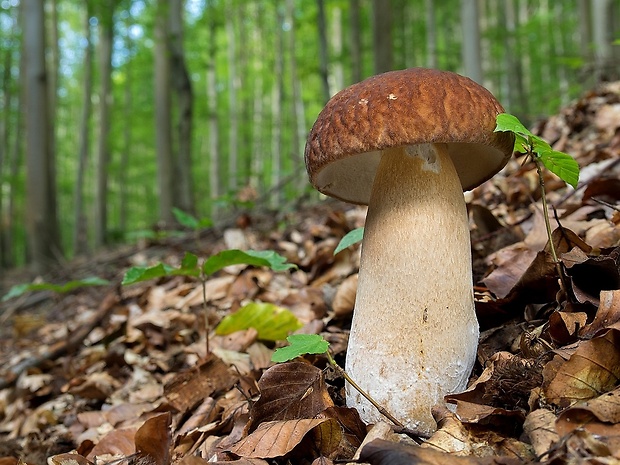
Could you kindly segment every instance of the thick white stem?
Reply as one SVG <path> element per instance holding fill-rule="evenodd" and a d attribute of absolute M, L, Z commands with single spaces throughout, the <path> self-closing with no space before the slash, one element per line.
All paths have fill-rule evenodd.
<path fill-rule="evenodd" d="M 443 395 L 464 390 L 475 360 L 479 331 L 474 309 L 470 241 L 465 202 L 460 181 L 444 144 L 429 144 L 390 149 L 383 152 L 374 183 L 365 227 L 357 295 L 345 369 L 354 380 L 395 417 L 408 427 L 428 435 L 437 428 L 431 414 L 432 405 L 443 402 Z M 347 385 L 347 405 L 357 408 L 365 421 L 374 422 L 381 418 L 380 413 L 356 391 Z"/>

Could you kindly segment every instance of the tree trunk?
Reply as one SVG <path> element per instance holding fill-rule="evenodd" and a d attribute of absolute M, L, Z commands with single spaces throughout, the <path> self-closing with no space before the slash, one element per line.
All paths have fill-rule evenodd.
<path fill-rule="evenodd" d="M 259 57 L 263 56 L 264 51 L 263 42 L 262 26 L 264 18 L 263 12 L 259 5 L 255 3 L 255 8 L 253 17 L 256 25 L 252 31 L 252 43 L 255 48 L 253 72 L 254 77 L 252 88 L 253 99 L 252 140 L 252 157 L 250 171 L 249 184 L 260 192 L 264 191 L 264 185 L 262 176 L 264 165 L 264 138 L 262 128 L 264 124 L 264 108 L 265 96 L 263 75 L 264 77 L 264 63 Z"/>
<path fill-rule="evenodd" d="M 125 124 L 122 129 L 123 139 L 123 147 L 120 156 L 119 187 L 119 230 L 123 232 L 127 231 L 129 193 L 128 174 L 130 155 L 132 151 L 133 133 L 131 124 Z M 133 105 L 133 92 L 134 80 L 133 63 L 130 59 L 125 66 L 125 71 L 126 79 L 124 87 L 123 117 L 125 121 L 130 121 L 132 117 Z M 133 23 L 133 19 L 130 14 L 126 20 L 125 48 L 132 57 L 136 47 L 129 31 L 129 25 Z"/>
<path fill-rule="evenodd" d="M 363 76 L 362 69 L 362 56 L 360 10 L 360 0 L 350 0 L 350 4 L 349 8 L 350 14 L 350 22 L 349 26 L 350 32 L 350 50 L 352 74 L 351 75 L 351 82 L 354 83 L 361 81 Z"/>
<path fill-rule="evenodd" d="M 51 158 L 49 152 L 48 99 L 47 72 L 45 60 L 45 37 L 44 4 L 39 0 L 22 0 L 23 37 L 22 42 L 25 62 L 25 75 L 22 81 L 25 88 L 25 99 L 24 103 L 25 123 L 27 186 L 27 227 L 30 256 L 33 267 L 38 273 L 46 271 L 57 258 L 59 251 L 56 217 L 54 219 L 54 211 L 49 209 L 49 199 L 54 197 L 54 181 L 50 178 L 53 171 L 50 166 Z"/>
<path fill-rule="evenodd" d="M 155 90 L 155 123 L 157 163 L 157 176 L 159 200 L 159 219 L 161 227 L 169 227 L 175 222 L 172 209 L 174 205 L 173 194 L 172 127 L 171 63 L 169 55 L 169 27 L 168 23 L 169 5 L 168 0 L 158 0 L 155 24 L 154 70 Z"/>
<path fill-rule="evenodd" d="M 217 76 L 216 72 L 217 46 L 216 40 L 217 34 L 217 24 L 215 16 L 215 9 L 211 5 L 208 21 L 209 37 L 207 71 L 206 69 L 207 94 L 209 121 L 209 141 L 208 146 L 209 162 L 210 208 L 210 215 L 214 217 L 218 214 L 217 200 L 221 193 L 220 189 L 219 144 L 219 128 L 217 94 Z"/>
<path fill-rule="evenodd" d="M 281 205 L 282 199 L 280 184 L 282 177 L 283 160 L 282 153 L 282 136 L 284 89 L 284 34 L 282 26 L 284 21 L 282 12 L 278 7 L 276 15 L 277 26 L 276 29 L 275 63 L 275 85 L 272 91 L 272 114 L 273 120 L 272 143 L 271 188 L 273 189 L 272 202 L 272 206 L 277 207 Z"/>
<path fill-rule="evenodd" d="M 425 0 L 426 18 L 426 37 L 427 67 L 435 69 L 438 68 L 437 45 L 437 28 L 435 10 L 435 5 L 433 0 Z"/>
<path fill-rule="evenodd" d="M 375 74 L 377 74 L 392 70 L 393 64 L 392 16 L 391 0 L 373 0 L 372 4 L 373 8 L 373 38 L 374 68 Z"/>
<path fill-rule="evenodd" d="M 318 13 L 317 22 L 319 41 L 319 70 L 322 86 L 323 100 L 325 104 L 331 96 L 329 81 L 329 57 L 327 35 L 327 30 L 325 12 L 325 5 L 324 0 L 317 0 Z"/>
<path fill-rule="evenodd" d="M 102 247 L 107 241 L 108 214 L 107 209 L 108 177 L 109 173 L 110 153 L 109 141 L 111 128 L 110 115 L 112 96 L 111 92 L 112 52 L 114 28 L 113 21 L 113 12 L 116 0 L 111 0 L 101 6 L 99 21 L 99 65 L 100 87 L 99 110 L 99 134 L 97 150 L 96 188 L 95 197 L 95 218 L 94 239 L 95 247 Z"/>
<path fill-rule="evenodd" d="M 294 15 L 295 0 L 286 0 L 286 22 L 291 25 L 288 34 L 288 52 L 290 59 L 290 83 L 292 91 L 292 97 L 294 109 L 291 124 L 293 128 L 292 137 L 294 168 L 297 172 L 303 172 L 303 153 L 305 142 L 306 130 L 304 116 L 304 105 L 302 97 L 301 81 L 298 77 L 296 51 L 296 27 Z"/>
<path fill-rule="evenodd" d="M 176 178 L 173 184 L 176 188 L 174 195 L 174 205 L 184 211 L 194 214 L 195 210 L 193 189 L 192 170 L 193 104 L 193 91 L 185 57 L 183 38 L 184 38 L 183 27 L 183 0 L 170 0 L 170 51 L 172 70 L 172 83 L 177 99 L 178 112 L 177 137 L 177 155 L 175 159 L 175 170 Z"/>
<path fill-rule="evenodd" d="M 332 63 L 331 69 L 332 69 L 331 75 L 332 83 L 330 87 L 335 92 L 337 92 L 345 87 L 344 82 L 343 57 L 343 46 L 342 9 L 334 5 L 331 16 L 331 41 L 333 53 L 336 58 Z"/>
<path fill-rule="evenodd" d="M 461 0 L 461 20 L 463 31 L 462 54 L 462 58 L 464 65 L 464 74 L 473 80 L 481 84 L 483 83 L 483 76 L 481 54 L 479 16 L 479 10 L 477 0 Z"/>
<path fill-rule="evenodd" d="M 92 14 L 91 2 L 86 0 L 85 5 L 86 9 L 84 19 L 84 30 L 85 38 L 84 57 L 83 62 L 84 66 L 82 111 L 79 132 L 78 166 L 76 180 L 74 188 L 74 215 L 73 246 L 74 254 L 77 255 L 87 252 L 88 246 L 86 219 L 83 206 L 84 181 L 90 145 L 90 121 L 92 110 L 92 98 L 93 84 L 92 80 L 93 68 L 93 46 L 90 21 Z"/>
<path fill-rule="evenodd" d="M 612 43 L 614 39 L 611 34 L 612 28 L 610 24 L 612 20 L 612 2 L 609 0 L 592 0 L 592 24 L 594 45 L 595 71 L 594 73 L 598 81 L 617 79 L 618 72 L 615 68 L 613 62 L 613 50 Z"/>
<path fill-rule="evenodd" d="M 230 11 L 225 22 L 226 35 L 228 44 L 227 48 L 228 60 L 228 69 L 229 127 L 228 168 L 228 187 L 231 193 L 237 191 L 238 187 L 238 142 L 239 133 L 238 102 L 238 93 L 239 79 L 237 73 L 237 58 L 236 35 L 234 20 L 236 15 L 234 11 Z M 230 8 L 234 8 L 234 3 L 231 2 Z"/>

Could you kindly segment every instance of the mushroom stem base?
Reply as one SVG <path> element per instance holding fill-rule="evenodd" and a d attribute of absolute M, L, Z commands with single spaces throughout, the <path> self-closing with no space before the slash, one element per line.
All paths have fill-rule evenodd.
<path fill-rule="evenodd" d="M 425 144 L 384 150 L 373 186 L 364 235 L 357 296 L 346 361 L 346 369 L 350 376 L 389 412 L 407 427 L 422 434 L 430 434 L 437 428 L 430 409 L 447 395 L 465 388 L 474 363 L 479 335 L 473 300 L 470 240 L 466 209 L 460 181 L 444 144 Z M 347 384 L 347 404 L 358 409 L 362 418 L 369 423 L 381 419 L 379 412 L 356 391 Z"/>

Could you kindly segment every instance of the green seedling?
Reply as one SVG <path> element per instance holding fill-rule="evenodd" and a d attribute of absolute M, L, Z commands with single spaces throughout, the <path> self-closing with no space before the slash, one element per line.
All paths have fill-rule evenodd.
<path fill-rule="evenodd" d="M 66 293 L 82 287 L 93 286 L 102 286 L 110 284 L 110 282 L 104 279 L 97 277 L 88 277 L 83 279 L 70 281 L 63 284 L 54 284 L 46 282 L 23 284 L 19 284 L 12 287 L 2 298 L 2 302 L 18 297 L 28 292 L 39 291 L 43 291 L 47 290 L 58 293 Z"/>
<path fill-rule="evenodd" d="M 298 268 L 295 264 L 287 263 L 286 258 L 273 251 L 263 251 L 249 250 L 245 251 L 234 249 L 220 252 L 208 258 L 201 265 L 197 256 L 191 253 L 186 253 L 180 265 L 176 267 L 161 263 L 148 267 L 131 267 L 126 273 L 121 284 L 128 285 L 163 277 L 182 276 L 199 279 L 202 285 L 203 308 L 205 312 L 206 330 L 206 343 L 207 353 L 210 353 L 208 320 L 206 316 L 207 310 L 206 282 L 208 277 L 228 266 L 244 264 L 259 267 L 266 267 L 278 272 Z M 299 328 L 295 327 L 292 331 Z"/>
<path fill-rule="evenodd" d="M 197 230 L 204 228 L 209 227 L 213 225 L 213 221 L 208 217 L 198 218 L 178 208 L 174 207 L 172 211 L 175 218 L 178 223 L 183 226 L 190 229 Z"/>
<path fill-rule="evenodd" d="M 555 150 L 542 138 L 533 134 L 513 115 L 502 113 L 497 116 L 495 132 L 512 132 L 515 136 L 514 152 L 526 155 L 526 160 L 531 159 L 535 165 L 541 190 L 541 197 L 544 219 L 552 258 L 559 277 L 561 287 L 565 290 L 563 273 L 552 238 L 552 233 L 548 210 L 548 206 L 542 170 L 543 166 L 571 186 L 577 188 L 579 177 L 579 165 L 570 155 Z"/>
<path fill-rule="evenodd" d="M 404 427 L 401 423 L 379 404 L 348 375 L 345 370 L 336 363 L 331 354 L 329 348 L 329 342 L 324 339 L 321 335 L 313 334 L 293 334 L 286 338 L 290 345 L 277 349 L 272 356 L 272 361 L 278 363 L 286 362 L 307 354 L 322 354 L 326 355 L 328 362 L 346 381 L 372 404 L 383 415 L 391 421 L 397 426 Z"/>

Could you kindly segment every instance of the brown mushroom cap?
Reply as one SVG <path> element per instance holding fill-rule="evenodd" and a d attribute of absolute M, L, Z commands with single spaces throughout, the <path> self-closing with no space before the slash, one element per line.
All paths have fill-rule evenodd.
<path fill-rule="evenodd" d="M 320 113 L 308 137 L 305 152 L 306 167 L 312 184 L 324 194 L 357 204 L 368 204 L 377 166 L 383 149 L 398 146 L 428 143 L 446 143 L 464 190 L 472 189 L 498 172 L 506 163 L 513 151 L 514 139 L 510 132 L 494 132 L 496 115 L 505 111 L 490 92 L 470 79 L 454 73 L 422 68 L 413 68 L 380 74 L 348 87 L 334 96 Z"/>

